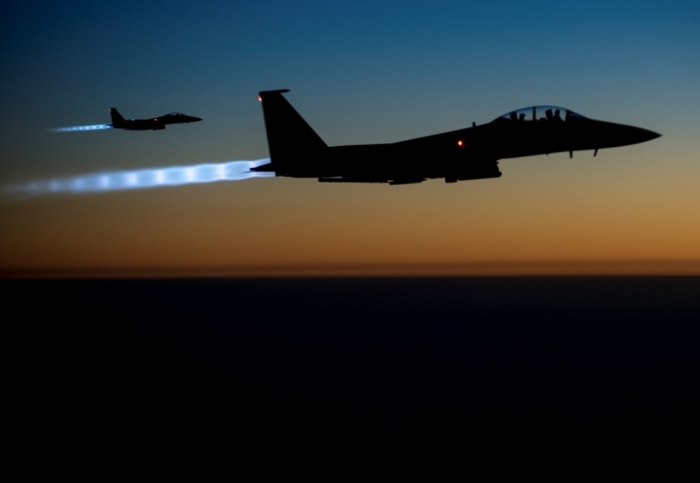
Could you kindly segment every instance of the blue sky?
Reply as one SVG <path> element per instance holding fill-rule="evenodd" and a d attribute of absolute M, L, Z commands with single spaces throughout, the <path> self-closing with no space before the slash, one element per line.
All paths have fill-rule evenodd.
<path fill-rule="evenodd" d="M 391 142 L 487 122 L 509 110 L 535 104 L 563 105 L 590 117 L 641 126 L 664 134 L 662 138 L 642 146 L 612 150 L 584 165 L 562 165 L 546 159 L 501 163 L 505 178 L 489 186 L 485 196 L 494 198 L 483 208 L 507 227 L 514 225 L 501 204 L 515 193 L 527 193 L 553 184 L 562 169 L 577 173 L 568 191 L 542 199 L 541 203 L 567 204 L 567 196 L 585 197 L 592 191 L 613 205 L 642 210 L 645 202 L 634 194 L 649 188 L 657 197 L 692 206 L 672 215 L 677 227 L 675 234 L 695 244 L 700 236 L 680 228 L 697 222 L 700 201 L 692 196 L 692 183 L 700 178 L 697 155 L 700 144 L 700 3 L 694 2 L 608 1 L 567 2 L 533 1 L 468 2 L 181 2 L 77 2 L 7 3 L 0 7 L 1 28 L 0 127 L 0 181 L 5 184 L 106 170 L 180 165 L 266 157 L 267 149 L 261 109 L 255 98 L 259 90 L 289 88 L 288 99 L 329 144 Z M 0 207 L 0 224 L 20 230 L 6 243 L 4 266 L 13 266 L 12 256 L 20 253 L 28 266 L 49 263 L 22 249 L 22 240 L 53 236 L 53 228 L 34 220 L 46 220 L 48 204 L 76 228 L 65 236 L 63 267 L 99 263 L 79 257 L 86 244 L 98 251 L 101 242 L 90 242 L 88 235 L 122 205 L 148 217 L 138 203 L 162 203 L 179 212 L 236 202 L 227 188 L 204 186 L 193 188 L 164 188 L 145 195 L 129 193 L 7 202 Z M 387 216 L 405 216 L 415 196 L 440 214 L 475 204 L 470 193 L 480 189 L 464 183 L 458 204 L 437 181 L 398 191 L 381 187 L 343 187 L 329 192 L 311 180 L 254 180 L 236 184 L 236 193 L 269 206 L 268 219 L 289 218 L 321 235 L 309 245 L 335 243 L 335 216 L 314 209 L 333 196 L 339 213 L 358 215 L 386 205 Z M 107 107 L 118 107 L 126 117 L 149 117 L 177 110 L 204 118 L 203 122 L 155 133 L 106 132 L 54 134 L 48 128 L 109 122 Z M 198 242 L 205 248 L 223 222 L 252 226 L 245 211 L 234 216 L 213 210 Z M 477 259 L 533 259 L 535 251 L 478 249 L 464 253 L 481 253 Z M 663 257 L 671 240 L 653 242 L 637 256 Z M 443 228 L 445 239 L 428 242 L 440 246 L 466 242 L 463 235 Z M 362 223 L 356 221 L 362 249 L 371 252 L 376 247 Z M 250 228 L 253 238 L 274 249 L 268 228 Z M 181 249 L 152 233 L 147 242 L 178 254 Z M 186 215 L 166 225 L 169 234 L 193 222 Z M 405 250 L 405 259 L 421 259 L 423 242 Z M 280 235 L 310 242 L 293 230 L 293 221 Z M 600 188 L 613 179 L 622 180 L 617 193 Z M 83 202 L 91 204 L 91 214 L 71 215 Z M 407 217 L 406 234 L 424 225 Z M 497 233 L 470 241 L 479 246 L 488 244 Z M 624 242 L 617 242 L 610 257 L 620 257 Z M 240 243 L 225 233 L 220 245 Z M 595 233 L 603 227 L 592 218 L 589 231 Z M 542 215 L 533 203 L 529 212 L 539 220 Z M 251 254 L 246 263 L 265 263 Z M 303 213 L 284 211 L 290 203 Z M 383 248 L 367 260 L 382 259 Z M 221 264 L 235 265 L 237 261 L 224 257 Z M 689 248 L 679 251 L 687 257 L 696 252 Z M 138 255 L 123 263 L 140 264 Z M 372 204 L 357 204 L 357 199 L 372 199 Z M 573 248 L 560 256 L 576 257 Z"/>

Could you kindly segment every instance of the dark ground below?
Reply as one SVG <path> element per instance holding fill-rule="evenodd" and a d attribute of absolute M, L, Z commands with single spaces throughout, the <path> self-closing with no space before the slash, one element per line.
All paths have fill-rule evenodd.
<path fill-rule="evenodd" d="M 698 382 L 700 331 L 700 277 L 664 278 L 561 278 L 241 279 L 46 281 L 0 281 L 8 305 L 3 325 L 10 356 L 6 395 L 19 419 L 29 425 L 84 429 L 108 427 L 211 425 L 272 434 L 286 427 L 329 430 L 360 427 L 447 428 L 462 431 L 504 432 L 521 428 L 546 429 L 688 427 L 699 409 Z"/>

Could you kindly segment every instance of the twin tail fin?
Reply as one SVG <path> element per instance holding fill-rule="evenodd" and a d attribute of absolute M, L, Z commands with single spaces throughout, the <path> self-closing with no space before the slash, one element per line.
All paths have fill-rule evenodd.
<path fill-rule="evenodd" d="M 109 108 L 110 116 L 111 114 L 112 125 L 113 127 L 118 128 L 122 126 L 124 124 L 125 120 L 122 115 L 118 112 L 117 108 L 111 107 L 113 108 Z"/>
<path fill-rule="evenodd" d="M 283 90 L 261 91 L 258 98 L 262 103 L 270 156 L 273 166 L 281 168 L 288 166 L 301 158 L 311 156 L 320 151 L 327 149 L 327 145 L 291 105 L 282 94 L 290 90 Z"/>

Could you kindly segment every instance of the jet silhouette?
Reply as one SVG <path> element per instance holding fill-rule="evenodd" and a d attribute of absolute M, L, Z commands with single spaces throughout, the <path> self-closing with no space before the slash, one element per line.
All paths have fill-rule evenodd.
<path fill-rule="evenodd" d="M 251 171 L 274 171 L 277 176 L 316 178 L 321 182 L 388 183 L 392 185 L 418 183 L 429 179 L 444 178 L 447 183 L 466 180 L 497 178 L 501 176 L 497 160 L 569 151 L 571 158 L 574 151 L 594 150 L 594 157 L 600 149 L 630 145 L 658 138 L 660 134 L 640 128 L 590 119 L 567 109 L 553 106 L 538 106 L 517 110 L 501 116 L 489 123 L 449 132 L 388 144 L 336 146 L 329 147 L 287 101 L 282 94 L 290 90 L 261 91 L 258 98 L 262 103 L 271 162 Z"/>
<path fill-rule="evenodd" d="M 126 121 L 116 108 L 109 108 L 112 121 L 111 127 L 119 129 L 132 130 L 158 130 L 165 129 L 166 125 L 171 124 L 177 124 L 201 121 L 201 118 L 186 115 L 176 112 L 170 113 L 163 116 L 149 119 L 130 119 Z"/>

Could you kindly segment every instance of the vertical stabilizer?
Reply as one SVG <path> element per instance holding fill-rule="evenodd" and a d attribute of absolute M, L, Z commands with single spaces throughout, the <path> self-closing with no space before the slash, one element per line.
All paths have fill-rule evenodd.
<path fill-rule="evenodd" d="M 122 126 L 123 126 L 125 120 L 116 108 L 109 108 L 110 116 L 111 114 L 112 125 L 114 128 L 118 128 Z"/>
<path fill-rule="evenodd" d="M 272 164 L 281 167 L 301 158 L 312 156 L 318 152 L 326 149 L 327 145 L 282 95 L 289 90 L 275 90 L 273 91 L 263 91 L 259 93 L 259 99 L 262 103 L 271 160 Z"/>

